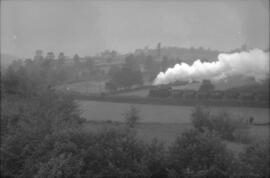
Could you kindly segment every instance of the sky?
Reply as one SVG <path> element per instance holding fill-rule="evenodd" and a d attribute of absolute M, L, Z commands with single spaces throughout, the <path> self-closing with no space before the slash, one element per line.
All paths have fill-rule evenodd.
<path fill-rule="evenodd" d="M 193 0 L 189 1 L 185 0 L 181 1 L 171 0 L 167 1 L 159 0 L 134 0 L 124 1 L 120 0 L 110 1 L 111 0 L 93 1 L 79 0 L 75 1 L 67 0 L 50 1 L 16 0 L 1 0 L 1 53 L 5 53 L 20 57 L 33 57 L 35 50 L 41 49 L 45 52 L 52 51 L 56 53 L 63 52 L 67 55 L 72 56 L 76 53 L 81 56 L 90 55 L 94 55 L 104 50 L 115 50 L 121 53 L 125 53 L 132 52 L 136 49 L 146 47 L 155 48 L 157 43 L 161 42 L 162 46 L 195 47 L 200 47 L 228 51 L 239 47 L 243 44 L 247 44 L 248 48 L 256 48 L 265 49 L 269 47 L 269 4 L 267 0 L 219 0 L 215 1 L 211 0 Z"/>

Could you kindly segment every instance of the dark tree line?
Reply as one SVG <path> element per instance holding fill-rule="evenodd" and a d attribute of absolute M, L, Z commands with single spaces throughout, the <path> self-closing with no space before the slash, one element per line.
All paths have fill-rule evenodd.
<path fill-rule="evenodd" d="M 76 53 L 73 58 L 68 58 L 64 53 L 60 52 L 57 58 L 53 52 L 49 52 L 44 56 L 42 50 L 37 50 L 33 58 L 34 59 L 19 60 L 15 61 L 10 65 L 8 70 L 12 70 L 16 72 L 22 70 L 30 75 L 34 76 L 39 77 L 44 80 L 45 79 L 53 85 L 55 84 L 59 84 L 67 82 L 71 82 L 84 80 L 88 80 L 97 79 L 105 75 L 96 67 L 94 57 L 79 57 Z M 40 74 L 42 76 L 36 76 Z"/>
<path fill-rule="evenodd" d="M 137 64 L 133 55 L 130 55 L 126 57 L 126 60 L 122 67 L 113 67 L 109 70 L 108 74 L 109 76 L 109 80 L 106 84 L 106 89 L 112 92 L 116 91 L 119 89 L 129 89 L 134 86 L 141 86 L 143 83 L 143 76 L 141 71 L 140 71 L 138 63 Z"/>

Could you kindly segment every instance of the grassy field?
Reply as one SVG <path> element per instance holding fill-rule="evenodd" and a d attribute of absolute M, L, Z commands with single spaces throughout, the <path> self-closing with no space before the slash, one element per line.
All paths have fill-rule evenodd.
<path fill-rule="evenodd" d="M 133 104 L 140 112 L 141 122 L 148 123 L 154 123 L 152 122 L 161 123 L 177 123 L 181 124 L 186 123 L 191 123 L 191 114 L 194 107 L 188 106 L 174 106 L 162 105 L 140 104 Z M 122 103 L 117 103 L 94 101 L 78 101 L 79 108 L 82 116 L 88 120 L 105 121 L 109 120 L 114 121 L 123 121 L 123 115 L 128 108 L 129 108 L 130 104 Z M 269 123 L 269 108 L 257 108 L 235 107 L 212 107 L 208 109 L 210 109 L 212 113 L 216 113 L 226 111 L 234 117 L 238 118 L 242 118 L 245 120 L 252 116 L 254 119 L 254 123 L 262 124 L 263 123 Z"/>
<path fill-rule="evenodd" d="M 129 92 L 117 94 L 120 96 L 132 96 L 143 97 L 147 97 L 149 93 L 149 89 L 140 89 L 142 90 L 131 91 Z"/>
<path fill-rule="evenodd" d="M 185 131 L 192 128 L 191 121 L 191 115 L 193 107 L 181 106 L 152 105 L 144 104 L 136 104 L 135 106 L 139 109 L 141 118 L 140 122 L 135 129 L 138 137 L 148 142 L 155 138 L 160 141 L 168 145 L 172 142 Z M 119 128 L 124 127 L 124 113 L 129 108 L 129 104 L 118 103 L 114 103 L 91 101 L 80 101 L 78 102 L 81 113 L 81 115 L 89 121 L 84 125 L 84 129 L 88 131 L 94 131 L 103 130 L 106 128 L 115 127 Z M 269 125 L 255 125 L 269 122 L 269 110 L 266 108 L 246 108 L 226 107 L 222 108 L 218 107 L 211 107 L 210 110 L 214 113 L 226 111 L 235 117 L 247 119 L 248 117 L 253 116 L 255 124 L 248 127 L 247 135 L 254 141 L 259 141 L 269 139 Z M 243 150 L 246 145 L 244 144 L 225 141 L 227 147 L 237 154 Z"/>

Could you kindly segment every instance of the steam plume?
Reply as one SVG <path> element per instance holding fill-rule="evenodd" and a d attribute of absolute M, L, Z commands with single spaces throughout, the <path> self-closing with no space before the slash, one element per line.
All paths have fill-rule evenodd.
<path fill-rule="evenodd" d="M 218 60 L 213 62 L 201 62 L 198 58 L 191 66 L 185 63 L 177 64 L 172 68 L 168 68 L 166 72 L 160 72 L 154 81 L 154 85 L 164 84 L 168 84 L 174 82 L 184 80 L 189 80 L 189 81 L 193 80 L 200 81 L 204 79 L 209 79 L 215 81 L 217 81 L 221 79 L 225 79 L 230 76 L 239 75 L 250 77 L 254 77 L 256 81 L 260 81 L 267 78 L 269 75 L 269 52 L 265 52 L 261 50 L 257 49 L 253 49 L 248 52 L 244 52 L 228 54 L 223 53 L 218 55 Z"/>

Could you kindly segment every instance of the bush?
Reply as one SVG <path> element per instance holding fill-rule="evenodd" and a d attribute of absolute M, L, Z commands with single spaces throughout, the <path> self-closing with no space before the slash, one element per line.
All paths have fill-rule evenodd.
<path fill-rule="evenodd" d="M 239 157 L 240 157 L 240 176 L 245 177 L 253 177 L 268 178 L 270 175 L 270 170 L 269 166 L 270 160 L 269 145 L 269 141 L 265 141 L 267 142 L 255 143 L 254 143 L 247 147 L 247 148 L 244 153 L 241 153 Z"/>
<path fill-rule="evenodd" d="M 199 89 L 199 91 L 208 92 L 213 91 L 215 88 L 213 84 L 212 85 L 211 80 L 203 80 L 201 85 Z"/>
<path fill-rule="evenodd" d="M 202 107 L 203 106 L 198 106 L 196 107 L 195 107 L 191 115 L 192 119 L 192 123 L 195 128 L 196 129 L 200 131 L 201 132 L 205 131 L 205 130 L 210 128 L 211 127 L 211 123 L 209 117 L 210 119 L 210 112 Z"/>
<path fill-rule="evenodd" d="M 130 108 L 126 111 L 125 115 L 126 123 L 129 127 L 133 128 L 137 123 L 140 119 L 139 114 L 139 110 L 134 106 L 130 106 Z"/>
<path fill-rule="evenodd" d="M 170 164 L 171 162 L 170 171 L 171 178 L 177 175 L 181 177 L 229 177 L 232 173 L 233 157 L 232 153 L 228 152 L 225 147 L 225 146 L 218 137 L 216 137 L 208 132 L 202 133 L 196 130 L 191 130 L 182 134 L 175 142 L 170 148 Z"/>
<path fill-rule="evenodd" d="M 195 108 L 192 114 L 192 123 L 195 128 L 196 129 L 201 132 L 209 131 L 210 132 L 220 136 L 223 139 L 234 141 L 249 142 L 249 140 L 247 130 L 247 126 L 239 119 L 231 118 L 231 117 L 228 113 L 224 112 L 215 115 L 211 115 L 209 111 L 200 106 Z"/>
<path fill-rule="evenodd" d="M 137 140 L 134 135 L 126 130 L 114 130 L 110 129 L 96 134 L 77 131 L 67 131 L 53 135 L 47 138 L 40 148 L 40 151 L 35 155 L 39 156 L 34 160 L 39 160 L 38 166 L 37 177 L 61 177 L 61 175 L 65 177 L 110 177 L 149 177 L 150 173 L 144 163 L 144 155 L 145 149 L 144 144 Z"/>
<path fill-rule="evenodd" d="M 32 157 L 39 149 L 40 145 L 47 136 L 64 129 L 73 128 L 79 128 L 83 120 L 78 115 L 75 104 L 72 99 L 64 95 L 60 95 L 50 91 L 31 98 L 24 98 L 13 96 L 5 96 L 3 99 L 3 103 L 2 107 L 4 111 L 1 118 L 1 124 L 3 120 L 5 124 L 1 125 L 3 132 L 1 129 L 1 170 L 3 177 L 7 176 L 16 177 L 32 177 L 32 173 L 35 169 L 36 165 L 32 163 Z"/>
<path fill-rule="evenodd" d="M 163 144 L 154 139 L 150 144 L 147 144 L 145 145 L 144 162 L 146 165 L 151 174 L 151 177 L 156 178 L 166 178 L 167 176 L 167 171 L 166 169 L 168 165 L 167 154 L 167 153 Z"/>

